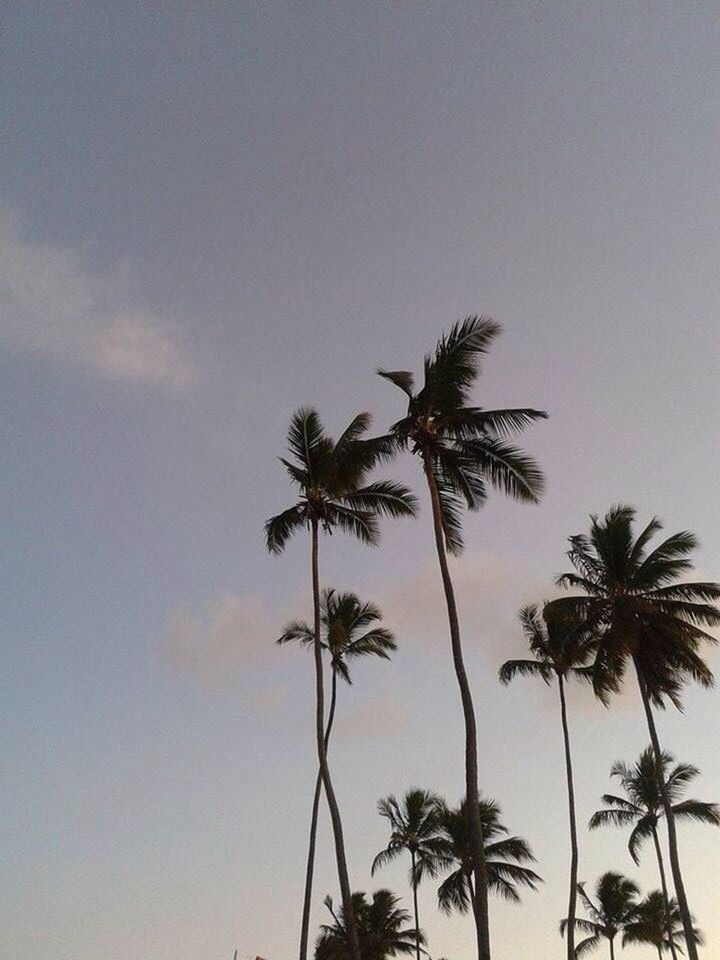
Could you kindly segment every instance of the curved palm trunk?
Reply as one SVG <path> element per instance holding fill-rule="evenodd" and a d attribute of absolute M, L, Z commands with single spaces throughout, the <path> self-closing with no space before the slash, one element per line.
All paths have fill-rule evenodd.
<path fill-rule="evenodd" d="M 333 830 L 339 883 L 342 897 L 345 922 L 349 940 L 348 947 L 351 960 L 360 960 L 360 953 L 356 922 L 353 912 L 342 825 L 338 806 L 330 776 L 325 745 L 324 722 L 324 697 L 320 619 L 320 597 L 318 563 L 318 520 L 311 521 L 312 544 L 312 579 L 314 614 L 314 654 L 316 681 L 316 733 L 318 756 L 321 776 L 330 812 Z"/>
<path fill-rule="evenodd" d="M 299 960 L 306 960 L 309 935 L 309 926 L 312 896 L 313 879 L 319 805 L 322 783 L 322 776 L 318 768 L 313 801 L 307 863 L 299 956 Z M 333 668 L 330 705 L 327 725 L 325 731 L 325 748 L 327 752 L 335 711 L 337 688 L 337 672 Z"/>
<path fill-rule="evenodd" d="M 459 623 L 453 585 L 448 568 L 443 531 L 439 496 L 429 457 L 423 454 L 423 463 L 431 499 L 436 547 L 441 572 L 447 607 L 454 667 L 460 691 L 465 724 L 466 740 L 465 758 L 469 840 L 475 878 L 474 913 L 476 920 L 478 955 L 479 960 L 491 960 L 490 947 L 487 878 L 479 801 L 476 723 L 472 697 L 463 659 Z"/>
<path fill-rule="evenodd" d="M 678 960 L 677 954 L 674 942 L 670 909 L 669 897 L 662 854 L 656 827 L 653 826 L 652 833 L 659 869 L 664 906 L 669 945 L 670 950 L 673 960 Z M 659 946 L 658 951 L 661 955 L 661 950 Z"/>
<path fill-rule="evenodd" d="M 563 675 L 558 675 L 558 679 L 561 707 L 561 714 L 564 742 L 568 796 L 570 834 L 571 848 L 569 901 L 568 910 L 567 943 L 567 954 L 568 960 L 574 960 L 575 954 L 575 925 L 577 893 L 578 858 L 578 848 L 574 786 L 570 741 Z"/>
<path fill-rule="evenodd" d="M 416 859 L 414 851 L 411 851 L 412 875 L 413 879 L 412 884 L 414 912 L 416 948 L 416 960 L 420 960 L 420 935 L 417 890 L 417 884 L 415 880 Z"/>
<path fill-rule="evenodd" d="M 680 868 L 675 820 L 664 776 L 661 750 L 648 693 L 641 669 L 636 660 L 635 668 L 656 762 L 656 770 L 668 832 L 668 840 L 671 868 L 676 895 L 680 912 L 689 960 L 698 960 L 698 952 L 695 942 L 692 921 Z"/>

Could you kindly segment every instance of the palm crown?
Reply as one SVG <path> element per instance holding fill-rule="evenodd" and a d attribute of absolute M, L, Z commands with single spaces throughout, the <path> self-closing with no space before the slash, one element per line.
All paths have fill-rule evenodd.
<path fill-rule="evenodd" d="M 684 940 L 681 919 L 677 902 L 674 898 L 670 900 L 667 911 L 663 895 L 659 889 L 651 892 L 636 906 L 633 917 L 623 928 L 622 946 L 637 944 L 650 944 L 658 948 L 659 953 L 664 949 L 670 950 L 671 945 L 681 953 Z M 694 942 L 700 946 L 705 942 L 701 931 L 694 929 Z"/>
<path fill-rule="evenodd" d="M 418 885 L 426 874 L 433 877 L 437 874 L 446 845 L 442 835 L 442 811 L 440 797 L 430 791 L 413 787 L 405 793 L 400 802 L 392 795 L 378 801 L 378 813 L 389 821 L 391 832 L 389 843 L 374 859 L 371 870 L 372 874 L 378 869 L 391 862 L 404 852 L 411 853 L 410 882 L 412 886 Z"/>
<path fill-rule="evenodd" d="M 576 956 L 580 957 L 598 946 L 603 937 L 612 941 L 628 922 L 634 919 L 639 891 L 636 883 L 613 871 L 604 874 L 597 880 L 594 891 L 594 900 L 587 892 L 583 883 L 578 883 L 578 893 L 588 915 L 587 919 L 579 918 L 575 920 L 575 928 L 589 935 L 576 945 Z M 560 929 L 564 935 L 567 925 L 567 920 L 562 920 Z"/>
<path fill-rule="evenodd" d="M 387 958 L 412 954 L 416 948 L 416 930 L 408 925 L 411 915 L 399 906 L 400 900 L 386 888 L 374 892 L 370 901 L 362 891 L 352 894 L 352 910 L 356 919 L 361 957 L 365 960 L 383 960 Z M 326 897 L 325 902 L 333 917 L 332 924 L 323 924 L 315 947 L 315 960 L 348 960 L 348 935 L 344 909 L 334 912 L 332 898 Z M 424 943 L 424 938 L 421 933 L 419 942 Z"/>
<path fill-rule="evenodd" d="M 555 676 L 589 680 L 592 674 L 587 665 L 595 649 L 595 644 L 577 620 L 567 616 L 550 604 L 545 604 L 540 610 L 537 605 L 524 606 L 520 611 L 519 620 L 530 651 L 534 659 L 530 660 L 521 659 L 505 661 L 499 672 L 500 681 L 507 685 L 516 675 L 537 677 L 549 684 Z"/>

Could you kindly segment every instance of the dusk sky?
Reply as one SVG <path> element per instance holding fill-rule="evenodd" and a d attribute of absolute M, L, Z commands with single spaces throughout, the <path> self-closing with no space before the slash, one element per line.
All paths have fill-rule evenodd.
<path fill-rule="evenodd" d="M 519 905 L 491 902 L 495 960 L 550 960 L 563 954 L 556 926 L 566 910 L 568 845 L 561 729 L 555 696 L 530 679 L 499 687 L 497 667 L 524 650 L 516 610 L 553 595 L 552 577 L 567 568 L 566 539 L 618 500 L 700 537 L 699 576 L 720 580 L 720 512 L 718 505 L 720 374 L 720 19 L 714 3 L 559 3 L 380 0 L 317 2 L 45 2 L 4 4 L 1 100 L 0 297 L 3 481 L 3 615 L 0 954 L 14 960 L 219 960 L 296 957 L 307 835 L 315 772 L 312 658 L 273 643 L 287 619 L 311 615 L 308 538 L 300 535 L 281 558 L 266 554 L 261 525 L 295 496 L 279 463 L 290 414 L 312 404 L 335 435 L 358 410 L 370 410 L 380 431 L 405 412 L 399 392 L 374 374 L 377 366 L 417 369 L 443 330 L 468 313 L 491 313 L 505 330 L 485 363 L 475 401 L 482 406 L 534 406 L 551 415 L 522 437 L 547 474 L 547 493 L 538 507 L 495 496 L 465 524 L 466 552 L 453 565 L 480 729 L 480 788 L 498 800 L 509 829 L 530 841 L 544 885 Z M 464 789 L 463 728 L 426 498 L 418 463 L 407 457 L 383 472 L 413 485 L 422 501 L 420 519 L 383 522 L 383 547 L 371 550 L 338 535 L 321 542 L 321 580 L 379 603 L 400 647 L 391 663 L 359 663 L 340 700 L 330 760 L 345 826 L 353 889 L 394 888 L 410 904 L 404 861 L 370 878 L 369 864 L 388 838 L 376 799 L 420 784 L 457 801 Z M 633 761 L 648 741 L 642 710 L 632 683 L 608 712 L 581 689 L 570 698 L 581 836 L 581 880 L 618 868 L 648 890 L 658 886 L 651 848 L 634 868 L 623 831 L 584 832 L 616 760 Z M 719 693 L 690 689 L 684 716 L 670 710 L 658 718 L 664 747 L 703 770 L 691 794 L 720 801 Z M 720 960 L 720 829 L 681 825 L 680 850 L 690 905 L 707 937 L 702 960 Z M 434 958 L 470 959 L 476 946 L 472 919 L 439 915 L 431 881 L 420 888 L 421 919 Z M 322 807 L 312 931 L 324 920 L 323 896 L 338 895 L 329 821 Z"/>

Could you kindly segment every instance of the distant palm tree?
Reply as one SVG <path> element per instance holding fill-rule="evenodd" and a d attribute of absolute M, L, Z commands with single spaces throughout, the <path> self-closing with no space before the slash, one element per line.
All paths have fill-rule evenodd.
<path fill-rule="evenodd" d="M 574 923 L 576 908 L 578 865 L 578 846 L 572 759 L 565 693 L 565 684 L 568 679 L 589 679 L 588 662 L 596 649 L 586 631 L 580 630 L 577 622 L 553 611 L 552 607 L 546 604 L 541 611 L 535 606 L 524 607 L 520 613 L 520 622 L 534 660 L 509 660 L 500 668 L 499 679 L 504 684 L 508 684 L 516 675 L 538 677 L 549 685 L 556 679 L 560 701 L 567 783 L 571 853 L 570 868 L 570 887 L 568 913 L 568 960 L 574 958 Z"/>
<path fill-rule="evenodd" d="M 406 487 L 393 481 L 367 482 L 367 476 L 378 463 L 391 457 L 394 451 L 387 437 L 372 439 L 364 438 L 372 420 L 367 412 L 357 415 L 336 442 L 326 434 L 315 410 L 302 408 L 293 414 L 288 433 L 288 450 L 294 460 L 281 459 L 292 481 L 299 489 L 299 497 L 295 504 L 265 523 L 266 544 L 271 553 L 280 553 L 294 534 L 302 529 L 310 529 L 313 606 L 313 638 L 316 696 L 316 738 L 319 766 L 331 816 L 340 889 L 347 916 L 351 960 L 360 960 L 358 941 L 350 903 L 350 888 L 341 818 L 330 775 L 325 747 L 324 687 L 323 682 L 320 596 L 318 553 L 319 530 L 330 533 L 337 528 L 373 545 L 379 541 L 377 516 L 413 516 L 416 510 L 416 500 Z M 306 960 L 302 951 L 299 960 Z"/>
<path fill-rule="evenodd" d="M 480 798 L 479 811 L 483 827 L 484 851 L 489 891 L 509 901 L 520 902 L 517 886 L 524 886 L 535 891 L 542 878 L 524 864 L 536 861 L 526 840 L 516 836 L 508 836 L 509 831 L 500 820 L 501 809 L 494 800 Z M 470 850 L 467 805 L 464 799 L 458 808 L 442 808 L 443 835 L 447 845 L 442 855 L 441 866 L 455 868 L 438 888 L 438 905 L 442 911 L 449 914 L 456 911 L 464 915 L 470 906 L 475 907 L 473 883 L 473 863 Z"/>
<path fill-rule="evenodd" d="M 391 862 L 403 853 L 408 852 L 411 858 L 410 881 L 413 897 L 415 927 L 417 935 L 416 958 L 420 960 L 420 933 L 418 909 L 417 889 L 424 876 L 435 877 L 441 865 L 445 844 L 441 831 L 440 798 L 432 792 L 415 787 L 406 792 L 400 802 L 392 795 L 378 801 L 378 812 L 390 822 L 391 836 L 387 847 L 376 856 L 372 864 L 371 873 Z"/>
<path fill-rule="evenodd" d="M 657 830 L 658 821 L 663 815 L 662 800 L 652 747 L 648 747 L 631 768 L 619 761 L 612 766 L 610 775 L 619 780 L 625 796 L 606 794 L 602 797 L 605 807 L 594 814 L 589 823 L 590 829 L 608 825 L 632 828 L 627 846 L 635 863 L 639 865 L 639 847 L 645 839 L 652 838 L 655 849 L 666 912 L 666 923 L 670 930 L 670 903 L 661 848 Z M 699 775 L 699 769 L 689 764 L 674 765 L 674 758 L 664 751 L 662 755 L 663 778 L 675 818 L 692 820 L 720 826 L 720 811 L 715 804 L 692 799 L 681 800 L 685 787 Z M 672 956 L 676 957 L 674 941 L 670 939 L 669 946 Z"/>
<path fill-rule="evenodd" d="M 380 960 L 400 956 L 411 956 L 416 948 L 416 929 L 405 925 L 410 921 L 410 914 L 399 906 L 400 900 L 386 888 L 374 892 L 370 901 L 363 892 L 352 894 L 352 909 L 357 925 L 362 960 Z M 347 914 L 344 908 L 335 914 L 331 897 L 326 897 L 324 901 L 333 918 L 333 923 L 322 925 L 315 949 L 315 960 L 346 960 L 350 957 Z M 425 942 L 421 934 L 420 941 Z"/>
<path fill-rule="evenodd" d="M 703 642 L 717 642 L 703 627 L 720 626 L 720 585 L 706 582 L 686 582 L 680 578 L 692 570 L 691 552 L 698 546 L 694 534 L 684 531 L 669 537 L 649 552 L 648 545 L 654 535 L 661 530 L 661 523 L 654 517 L 637 537 L 634 532 L 635 512 L 630 506 L 616 505 L 601 519 L 593 515 L 589 534 L 571 536 L 569 557 L 576 571 L 558 577 L 558 585 L 580 588 L 585 594 L 553 602 L 581 617 L 598 633 L 596 684 L 619 690 L 629 663 L 634 667 L 647 720 L 668 832 L 671 868 L 690 959 L 699 960 L 692 938 L 692 922 L 681 871 L 672 803 L 663 778 L 662 754 L 652 708 L 665 706 L 667 700 L 679 707 L 683 684 L 692 679 L 707 687 L 713 684 L 712 672 L 700 655 Z"/>
<path fill-rule="evenodd" d="M 583 883 L 578 883 L 578 893 L 588 915 L 588 919 L 576 918 L 575 923 L 576 929 L 589 935 L 580 941 L 575 948 L 575 956 L 579 958 L 599 946 L 603 939 L 608 939 L 610 960 L 615 959 L 614 944 L 615 937 L 635 918 L 639 889 L 635 883 L 615 872 L 606 872 L 596 882 L 593 901 L 586 891 Z M 561 921 L 560 930 L 564 936 L 568 926 L 568 919 Z"/>
<path fill-rule="evenodd" d="M 669 909 L 666 909 L 665 899 L 661 890 L 650 892 L 637 906 L 633 918 L 624 926 L 622 942 L 623 946 L 637 944 L 649 944 L 655 946 L 660 960 L 662 960 L 662 951 L 669 949 L 675 957 L 676 950 L 682 953 L 682 945 L 684 941 L 682 923 L 677 902 L 674 898 L 669 901 Z M 698 945 L 703 945 L 704 941 L 702 933 L 696 929 L 694 933 L 694 942 Z"/>
<path fill-rule="evenodd" d="M 475 510 L 485 502 L 488 484 L 519 500 L 537 502 L 542 494 L 543 477 L 536 463 L 507 441 L 506 437 L 547 414 L 533 409 L 486 410 L 468 405 L 470 389 L 479 375 L 479 362 L 500 332 L 500 326 L 488 317 L 471 316 L 453 326 L 449 334 L 440 339 L 433 353 L 425 357 L 423 386 L 416 392 L 412 373 L 405 371 L 377 371 L 407 394 L 408 413 L 390 429 L 398 444 L 420 457 L 430 496 L 436 548 L 447 606 L 453 661 L 461 696 L 466 735 L 466 793 L 469 801 L 470 839 L 475 885 L 478 960 L 490 960 L 487 881 L 483 857 L 482 825 L 478 813 L 479 794 L 476 721 L 470 687 L 464 664 L 456 600 L 446 552 L 457 555 L 462 551 L 461 510 L 463 505 Z"/>
<path fill-rule="evenodd" d="M 336 707 L 338 676 L 351 685 L 349 662 L 367 656 L 376 656 L 388 660 L 390 652 L 396 649 L 394 637 L 388 629 L 379 625 L 382 618 L 379 608 L 371 603 L 362 603 L 354 593 L 338 593 L 333 589 L 325 589 L 321 596 L 322 647 L 329 651 L 331 667 L 331 696 L 325 732 L 325 749 L 327 753 Z M 318 769 L 313 799 L 301 933 L 301 955 L 306 956 L 308 941 L 319 805 L 322 782 L 321 773 Z M 286 626 L 277 644 L 298 642 L 308 647 L 314 644 L 314 629 L 304 621 L 294 621 Z"/>

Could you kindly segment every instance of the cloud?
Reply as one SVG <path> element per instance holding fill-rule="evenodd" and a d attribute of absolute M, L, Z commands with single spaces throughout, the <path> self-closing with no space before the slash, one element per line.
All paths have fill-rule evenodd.
<path fill-rule="evenodd" d="M 0 210 L 0 338 L 16 348 L 44 355 L 93 370 L 108 378 L 130 382 L 180 387 L 192 381 L 192 365 L 178 343 L 177 329 L 171 323 L 131 304 L 127 279 L 119 268 L 109 277 L 95 275 L 83 267 L 77 252 L 57 245 L 33 243 L 23 239 L 13 218 Z"/>

